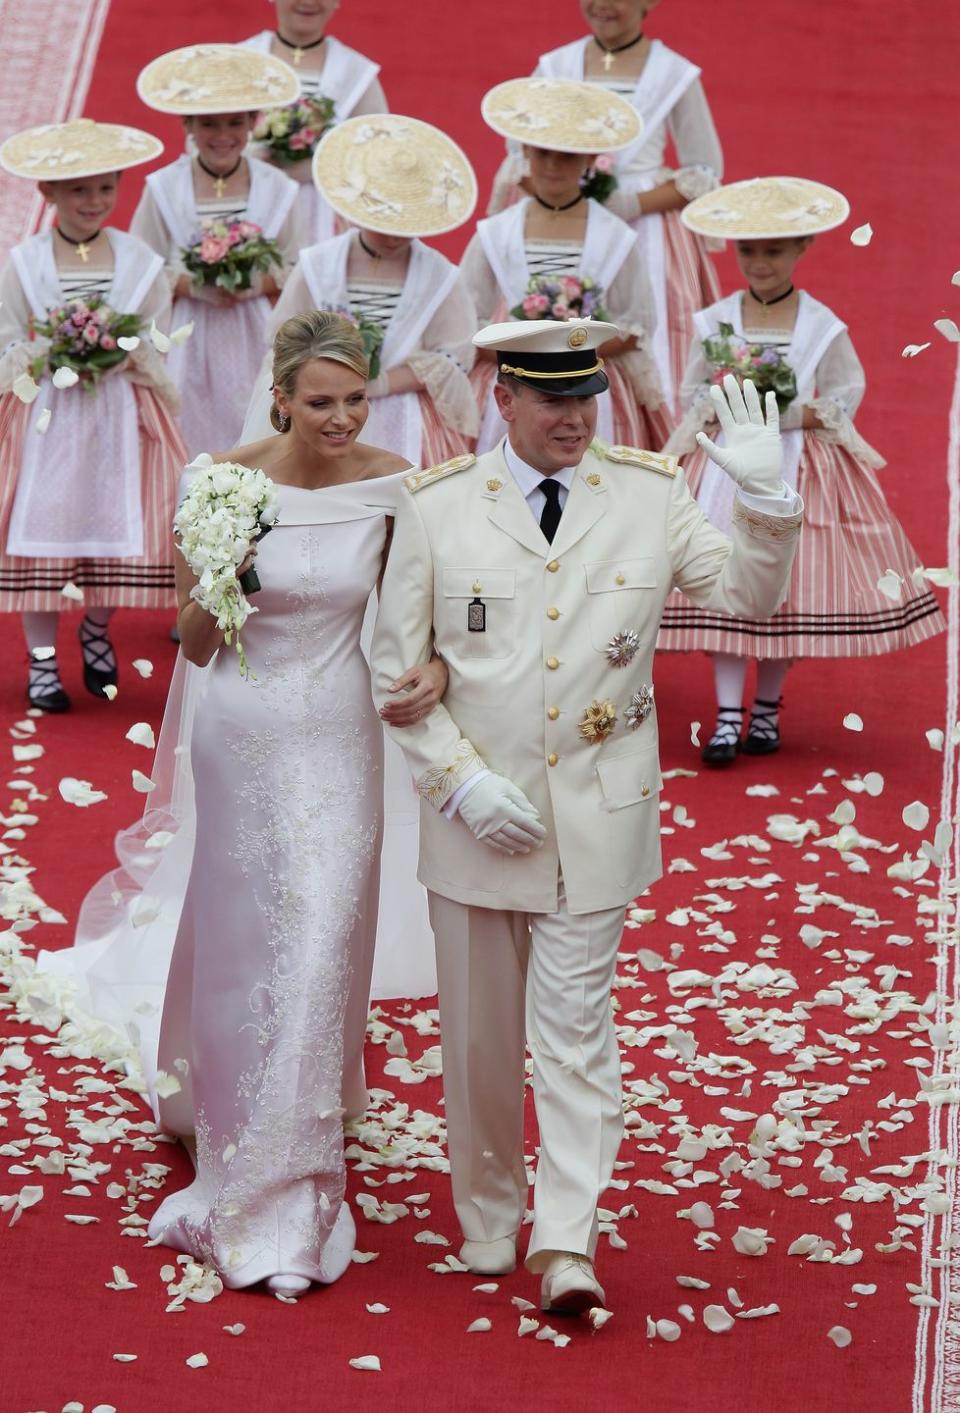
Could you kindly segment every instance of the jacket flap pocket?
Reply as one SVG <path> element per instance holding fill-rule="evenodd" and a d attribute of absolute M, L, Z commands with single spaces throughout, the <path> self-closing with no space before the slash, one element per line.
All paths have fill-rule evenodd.
<path fill-rule="evenodd" d="M 592 562 L 584 565 L 588 593 L 600 593 L 619 590 L 657 587 L 657 580 L 653 558 L 640 558 Z"/>
<path fill-rule="evenodd" d="M 444 597 L 498 599 L 515 597 L 515 570 L 504 568 L 489 569 L 479 568 L 475 569 L 443 568 L 442 573 L 442 592 Z"/>
<path fill-rule="evenodd" d="M 597 771 L 607 810 L 616 810 L 657 797 L 662 786 L 658 745 L 626 755 L 602 758 L 597 764 Z"/>

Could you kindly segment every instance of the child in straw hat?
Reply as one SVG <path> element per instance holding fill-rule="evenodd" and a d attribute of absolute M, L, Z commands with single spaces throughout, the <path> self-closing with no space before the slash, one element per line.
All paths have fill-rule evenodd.
<path fill-rule="evenodd" d="M 130 128 L 81 120 L 17 133 L 0 147 L 0 163 L 8 172 L 37 181 L 43 198 L 57 210 L 57 225 L 16 245 L 0 278 L 0 542 L 0 610 L 21 613 L 29 655 L 28 699 L 34 708 L 61 713 L 71 706 L 60 677 L 56 648 L 60 612 L 86 609 L 79 628 L 85 686 L 95 697 L 114 693 L 118 667 L 106 626 L 116 607 L 171 607 L 174 603 L 174 552 L 171 530 L 177 484 L 185 453 L 175 421 L 177 396 L 149 333 L 167 326 L 171 301 L 161 259 L 135 237 L 108 226 L 122 169 L 157 158 L 163 145 L 149 134 Z"/>
<path fill-rule="evenodd" d="M 138 91 L 144 103 L 157 111 L 179 114 L 197 150 L 150 174 L 130 228 L 164 258 L 174 298 L 174 321 L 193 324 L 192 339 L 171 352 L 170 369 L 181 391 L 183 432 L 190 456 L 237 444 L 247 398 L 265 349 L 270 309 L 299 250 L 298 186 L 270 164 L 249 160 L 245 151 L 258 111 L 280 106 L 296 97 L 300 87 L 295 73 L 284 62 L 232 45 L 203 45 L 173 51 L 148 64 L 138 77 Z M 230 290 L 218 284 L 204 284 L 184 266 L 184 251 L 206 233 L 212 255 L 240 230 L 274 243 L 280 262 L 254 273 L 248 286 Z"/>
<path fill-rule="evenodd" d="M 364 441 L 397 452 L 413 465 L 432 465 L 464 452 L 476 438 L 479 420 L 468 374 L 473 364 L 477 314 L 459 269 L 422 239 L 454 229 L 470 218 L 477 200 L 476 180 L 468 158 L 448 136 L 428 123 L 396 115 L 383 115 L 374 121 L 355 117 L 331 130 L 320 144 L 314 161 L 315 179 L 324 198 L 352 229 L 303 250 L 272 317 L 274 329 L 294 314 L 315 308 L 336 309 L 360 325 L 372 355 L 373 375 L 366 389 L 370 407 Z M 268 359 L 257 381 L 244 429 L 244 440 L 270 435 L 271 381 Z"/>
<path fill-rule="evenodd" d="M 722 152 L 697 66 L 646 32 L 645 23 L 658 0 L 579 0 L 590 34 L 540 56 L 534 76 L 587 81 L 629 101 L 643 120 L 641 139 L 613 155 L 612 166 L 618 185 L 605 204 L 634 227 L 641 244 L 657 310 L 652 349 L 666 403 L 674 413 L 696 311 L 719 297 L 720 288 L 708 251 L 712 245 L 681 223 L 680 212 L 689 201 L 715 188 L 724 174 Z M 490 206 L 491 213 L 531 192 L 530 177 L 519 149 L 509 155 L 498 173 Z M 675 166 L 665 162 L 668 144 L 675 150 Z"/>
<path fill-rule="evenodd" d="M 284 173 L 298 182 L 301 226 L 304 242 L 311 245 L 330 238 L 337 232 L 334 211 L 312 179 L 311 160 L 316 144 L 326 127 L 356 116 L 386 113 L 389 106 L 378 76 L 381 66 L 327 32 L 340 0 L 322 0 L 306 8 L 300 0 L 274 0 L 276 28 L 262 31 L 242 42 L 244 47 L 281 59 L 294 67 L 300 82 L 300 99 L 289 108 L 265 115 L 256 132 L 266 135 L 279 125 L 293 131 L 293 139 L 284 144 L 274 143 L 257 148 L 258 154 L 278 164 Z M 277 155 L 281 146 L 286 149 L 286 156 Z"/>
<path fill-rule="evenodd" d="M 686 416 L 668 446 L 671 451 L 690 454 L 686 476 L 700 503 L 718 529 L 728 528 L 732 502 L 696 445 L 696 434 L 712 420 L 709 386 L 729 370 L 775 391 L 781 407 L 785 481 L 802 496 L 805 506 L 804 528 L 786 600 L 773 618 L 762 622 L 703 611 L 675 592 L 665 610 L 659 643 L 662 650 L 705 650 L 713 655 L 718 713 L 716 727 L 701 755 L 710 765 L 730 764 L 739 752 L 765 756 L 780 748 L 779 715 L 782 689 L 790 664 L 797 658 L 863 657 L 907 648 L 943 631 L 944 621 L 936 600 L 916 571 L 920 561 L 885 499 L 876 475 L 884 460 L 859 435 L 853 419 L 865 391 L 864 373 L 844 324 L 832 311 L 794 284 L 795 268 L 815 236 L 844 222 L 850 209 L 842 194 L 814 182 L 792 178 L 767 178 L 723 187 L 686 207 L 684 218 L 696 233 L 732 240 L 747 287 L 699 312 L 682 390 Z M 745 676 L 750 659 L 757 659 L 757 684 L 746 738 L 741 742 Z"/>
<path fill-rule="evenodd" d="M 496 86 L 483 98 L 482 115 L 492 130 L 521 143 L 530 167 L 531 194 L 494 216 L 481 221 L 463 257 L 462 271 L 475 303 L 481 327 L 504 319 L 589 317 L 614 323 L 621 333 L 601 348 L 610 384 L 610 399 L 603 399 L 598 435 L 605 440 L 659 451 L 672 428 L 649 347 L 657 321 L 654 301 L 636 232 L 583 190 L 585 178 L 595 167 L 598 153 L 618 150 L 637 140 L 642 123 L 628 102 L 593 85 L 563 80 L 517 79 Z M 505 433 L 493 396 L 495 363 L 482 352 L 473 379 L 482 417 L 477 452 L 488 451 Z"/>

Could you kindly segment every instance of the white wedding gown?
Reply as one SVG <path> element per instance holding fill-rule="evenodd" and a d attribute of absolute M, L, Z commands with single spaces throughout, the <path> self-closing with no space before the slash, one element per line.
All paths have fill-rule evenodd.
<path fill-rule="evenodd" d="M 153 1217 L 149 1235 L 213 1263 L 228 1286 L 242 1287 L 283 1271 L 330 1283 L 350 1262 L 356 1231 L 344 1196 L 343 1118 L 364 1110 L 363 1044 L 375 938 L 383 815 L 383 732 L 371 699 L 369 670 L 360 646 L 361 624 L 381 566 L 387 515 L 392 515 L 402 476 L 310 491 L 279 485 L 279 525 L 261 542 L 257 564 L 262 586 L 242 636 L 252 676 L 242 679 L 234 649 L 222 646 L 207 673 L 178 666 L 168 715 L 177 733 L 159 748 L 161 803 L 117 845 L 122 867 L 91 891 L 81 913 L 78 948 L 41 955 L 40 967 L 83 981 L 94 1014 L 124 1027 L 139 1049 L 163 1130 L 196 1139 L 196 1179 L 166 1199 Z M 156 1088 L 157 1066 L 181 1084 L 178 1093 Z M 394 918 L 396 928 L 423 929 L 420 915 Z M 418 903 L 412 864 L 403 898 Z M 396 785 L 416 803 L 409 777 Z"/>

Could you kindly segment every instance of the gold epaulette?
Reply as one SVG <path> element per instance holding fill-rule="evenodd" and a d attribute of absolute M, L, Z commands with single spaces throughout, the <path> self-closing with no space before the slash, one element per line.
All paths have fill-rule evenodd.
<path fill-rule="evenodd" d="M 679 467 L 679 458 L 674 455 L 653 452 L 623 445 L 612 445 L 606 449 L 605 455 L 608 460 L 618 463 L 640 466 L 671 478 L 676 475 Z"/>
<path fill-rule="evenodd" d="M 473 453 L 466 453 L 429 468 L 417 471 L 405 477 L 404 484 L 410 493 L 415 493 L 427 485 L 470 467 L 475 464 L 477 459 Z"/>

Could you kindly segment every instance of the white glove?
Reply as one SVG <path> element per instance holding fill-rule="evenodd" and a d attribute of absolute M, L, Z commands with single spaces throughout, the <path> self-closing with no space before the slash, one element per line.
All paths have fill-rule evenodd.
<path fill-rule="evenodd" d="M 503 776 L 491 772 L 477 783 L 461 800 L 458 812 L 477 839 L 500 852 L 508 854 L 526 854 L 541 846 L 547 833 L 536 810 L 520 789 Z"/>
<path fill-rule="evenodd" d="M 781 497 L 787 493 L 782 477 L 782 444 L 779 432 L 779 413 L 775 395 L 771 390 L 766 393 L 766 421 L 756 387 L 752 381 L 745 379 L 742 391 L 735 377 L 729 374 L 724 379 L 722 391 L 718 386 L 711 387 L 710 393 L 726 442 L 726 446 L 718 447 L 703 433 L 697 433 L 697 441 L 709 457 L 744 491 L 753 495 Z"/>

